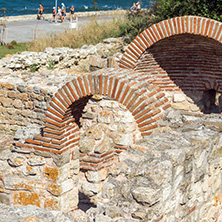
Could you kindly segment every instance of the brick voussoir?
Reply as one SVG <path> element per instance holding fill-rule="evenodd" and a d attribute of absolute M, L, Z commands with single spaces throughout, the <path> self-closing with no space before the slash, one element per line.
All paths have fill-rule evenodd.
<path fill-rule="evenodd" d="M 54 102 L 52 100 L 49 104 L 49 107 L 53 108 L 55 110 L 60 113 L 60 114 L 64 116 L 65 115 L 65 111 L 64 111 Z"/>

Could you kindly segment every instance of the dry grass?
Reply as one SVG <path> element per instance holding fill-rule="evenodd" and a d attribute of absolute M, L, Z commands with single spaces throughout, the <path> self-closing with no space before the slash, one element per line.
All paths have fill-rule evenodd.
<path fill-rule="evenodd" d="M 62 47 L 79 48 L 84 45 L 87 44 L 87 45 L 92 44 L 96 44 L 102 41 L 103 39 L 113 37 L 119 37 L 121 34 L 121 28 L 126 21 L 125 18 L 114 19 L 111 21 L 106 21 L 99 23 L 97 22 L 97 18 L 95 17 L 92 21 L 82 27 L 79 31 L 75 30 L 69 30 L 65 32 L 67 33 L 57 34 L 51 34 L 38 39 L 35 41 L 31 43 L 30 50 L 35 51 L 43 51 L 48 47 Z"/>

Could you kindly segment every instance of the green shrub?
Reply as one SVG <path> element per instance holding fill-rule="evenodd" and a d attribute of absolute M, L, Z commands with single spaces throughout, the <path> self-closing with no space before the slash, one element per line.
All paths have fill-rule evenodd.
<path fill-rule="evenodd" d="M 29 66 L 31 67 L 29 67 L 31 72 L 33 72 L 37 71 L 38 68 L 36 63 L 33 64 Z"/>
<path fill-rule="evenodd" d="M 156 22 L 167 19 L 179 16 L 189 15 L 193 15 L 206 17 L 220 21 L 222 21 L 222 13 L 221 15 L 222 7 L 222 0 L 170 0 L 157 0 L 153 3 L 152 7 L 152 11 L 156 18 Z"/>
<path fill-rule="evenodd" d="M 14 46 L 18 44 L 17 43 L 14 39 L 12 42 L 11 40 L 11 44 Z"/>
<path fill-rule="evenodd" d="M 48 63 L 48 67 L 46 67 L 50 70 L 54 69 L 55 63 L 53 60 L 50 60 Z"/>

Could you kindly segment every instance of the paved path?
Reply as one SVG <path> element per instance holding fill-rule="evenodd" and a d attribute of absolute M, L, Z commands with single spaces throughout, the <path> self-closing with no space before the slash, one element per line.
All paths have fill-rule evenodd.
<path fill-rule="evenodd" d="M 26 20 L 7 22 L 7 28 L 6 33 L 5 42 L 8 43 L 14 40 L 18 42 L 29 42 L 33 40 L 34 38 L 45 35 L 45 34 L 52 33 L 63 32 L 70 29 L 70 22 L 67 18 L 63 24 L 59 20 L 58 23 L 52 23 L 50 22 L 50 18 L 47 19 L 43 20 Z M 80 29 L 83 24 L 87 24 L 93 17 L 79 17 L 78 20 L 78 26 Z M 103 15 L 97 17 L 99 23 L 100 22 L 106 20 L 110 20 L 114 17 L 111 15 Z"/>

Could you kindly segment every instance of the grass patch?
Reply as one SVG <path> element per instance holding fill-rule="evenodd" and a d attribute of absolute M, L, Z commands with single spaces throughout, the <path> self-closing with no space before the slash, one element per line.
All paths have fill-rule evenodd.
<path fill-rule="evenodd" d="M 31 43 L 30 48 L 31 51 L 44 51 L 48 46 L 53 48 L 60 47 L 79 48 L 85 45 L 96 44 L 107 38 L 115 37 L 113 38 L 121 37 L 125 37 L 127 43 L 131 42 L 137 35 L 154 23 L 153 19 L 151 15 L 150 10 L 144 10 L 134 15 L 129 14 L 122 17 L 116 16 L 110 21 L 98 22 L 96 15 L 92 20 L 92 21 L 85 25 L 80 28 L 80 30 L 68 30 L 64 33 L 55 33 L 44 36 Z"/>
<path fill-rule="evenodd" d="M 118 37 L 121 35 L 120 24 L 123 24 L 124 22 L 123 18 L 118 19 L 114 19 L 111 21 L 98 23 L 96 16 L 92 21 L 81 27 L 81 29 L 77 31 L 78 30 L 68 30 L 64 33 L 56 33 L 50 34 L 36 40 L 36 41 L 32 42 L 30 46 L 30 50 L 35 51 L 43 51 L 48 47 L 56 48 L 57 47 L 62 47 L 79 48 L 84 45 L 96 44 L 102 41 L 103 39 L 113 37 Z"/>
<path fill-rule="evenodd" d="M 11 43 L 4 45 L 0 45 L 0 59 L 4 57 L 6 57 L 4 56 L 8 54 L 12 54 L 21 53 L 22 51 L 26 51 L 29 50 L 30 47 L 30 43 L 15 43 L 15 41 L 12 41 Z"/>

